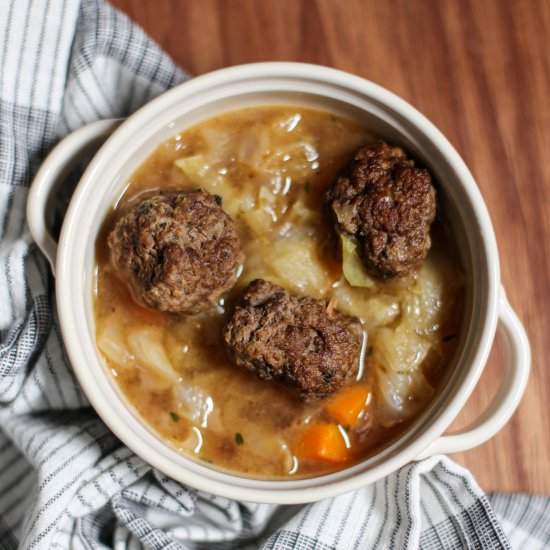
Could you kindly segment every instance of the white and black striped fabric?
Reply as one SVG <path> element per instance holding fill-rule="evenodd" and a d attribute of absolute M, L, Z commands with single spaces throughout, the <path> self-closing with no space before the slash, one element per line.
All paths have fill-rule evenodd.
<path fill-rule="evenodd" d="M 540 497 L 493 495 L 492 506 L 469 473 L 442 456 L 408 466 L 380 482 L 332 500 L 301 507 L 282 507 L 236 502 L 195 491 L 163 476 L 123 446 L 94 414 L 78 384 L 65 355 L 55 311 L 52 278 L 46 262 L 32 242 L 25 221 L 25 208 L 31 178 L 47 153 L 63 135 L 93 120 L 127 115 L 159 93 L 187 78 L 134 24 L 101 0 L 0 0 L 0 549 L 50 549 L 163 548 L 174 549 L 261 548 L 267 549 L 468 548 L 510 548 L 542 549 L 550 544 L 548 499 Z"/>

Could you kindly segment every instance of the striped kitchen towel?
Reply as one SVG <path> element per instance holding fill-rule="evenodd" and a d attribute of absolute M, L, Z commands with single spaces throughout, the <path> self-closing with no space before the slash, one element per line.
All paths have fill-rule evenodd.
<path fill-rule="evenodd" d="M 56 316 L 52 279 L 47 263 L 32 242 L 24 217 L 30 181 L 47 152 L 65 134 L 93 120 L 124 116 L 166 89 L 187 78 L 136 26 L 102 0 L 1 0 L 0 5 L 0 549 L 209 548 L 322 549 L 417 548 L 519 548 L 538 549 L 550 545 L 549 499 L 539 497 L 495 495 L 487 499 L 470 474 L 443 456 L 409 465 L 387 478 L 355 492 L 308 506 L 283 507 L 231 501 L 187 488 L 156 471 L 120 443 L 93 412 L 79 386 L 66 357 Z M 67 201 L 61 194 L 60 205 Z"/>

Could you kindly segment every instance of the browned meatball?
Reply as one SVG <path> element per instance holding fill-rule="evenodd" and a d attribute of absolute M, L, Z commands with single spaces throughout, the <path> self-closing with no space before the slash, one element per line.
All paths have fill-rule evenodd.
<path fill-rule="evenodd" d="M 237 277 L 237 268 L 245 259 L 232 219 L 221 209 L 221 198 L 202 190 L 187 191 L 176 191 L 147 198 L 135 206 L 118 221 L 108 240 L 114 264 L 125 273 L 132 288 L 135 298 L 147 306 L 174 313 L 196 313 L 209 307 L 235 284 Z"/>
<path fill-rule="evenodd" d="M 368 270 L 378 277 L 397 277 L 407 275 L 416 269 L 425 259 L 431 244 L 429 229 L 435 218 L 436 209 L 435 192 L 429 172 L 425 169 L 417 168 L 400 147 L 392 147 L 382 141 L 375 145 L 367 146 L 359 150 L 345 173 L 338 178 L 327 193 L 328 206 L 340 230 L 359 239 L 362 259 Z"/>
<path fill-rule="evenodd" d="M 298 390 L 302 399 L 308 401 L 326 396 L 340 389 L 347 379 L 357 373 L 362 337 L 361 325 L 357 319 L 345 315 L 334 309 L 327 308 L 327 303 L 310 297 L 294 296 L 281 287 L 262 280 L 254 280 L 245 290 L 242 301 L 224 328 L 223 335 L 227 350 L 232 360 L 238 365 L 246 368 L 265 380 L 277 379 Z"/>

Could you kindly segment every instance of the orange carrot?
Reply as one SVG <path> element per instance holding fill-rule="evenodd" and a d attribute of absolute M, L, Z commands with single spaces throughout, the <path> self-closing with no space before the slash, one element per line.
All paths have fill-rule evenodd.
<path fill-rule="evenodd" d="M 345 438 L 336 424 L 311 424 L 306 427 L 299 442 L 295 451 L 299 458 L 322 460 L 335 463 L 341 463 L 350 459 L 350 450 L 347 448 Z"/>
<path fill-rule="evenodd" d="M 325 410 L 328 415 L 343 426 L 348 426 L 353 429 L 358 416 L 365 406 L 371 390 L 367 386 L 352 385 L 342 390 L 330 398 L 326 401 Z"/>

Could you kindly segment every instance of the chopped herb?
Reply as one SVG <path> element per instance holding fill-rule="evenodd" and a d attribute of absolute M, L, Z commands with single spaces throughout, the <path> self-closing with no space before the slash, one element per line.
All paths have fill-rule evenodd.
<path fill-rule="evenodd" d="M 309 181 L 306 181 L 304 184 L 304 189 L 306 193 L 310 191 L 310 185 Z"/>
<path fill-rule="evenodd" d="M 345 431 L 349 433 L 350 429 L 350 425 L 348 424 L 344 426 L 343 426 Z"/>
<path fill-rule="evenodd" d="M 239 444 L 239 446 L 244 444 L 244 440 L 243 436 L 239 433 L 237 432 L 235 436 L 235 441 L 238 446 Z"/>
<path fill-rule="evenodd" d="M 451 341 L 457 337 L 457 335 L 456 334 L 452 334 L 444 337 L 442 339 L 443 342 L 447 342 Z"/>
<path fill-rule="evenodd" d="M 174 422 L 178 422 L 180 417 L 179 416 L 178 414 L 172 411 L 169 413 L 171 417 Z"/>
<path fill-rule="evenodd" d="M 366 351 L 366 357 L 370 357 L 372 354 L 373 349 L 372 346 L 369 346 Z"/>

